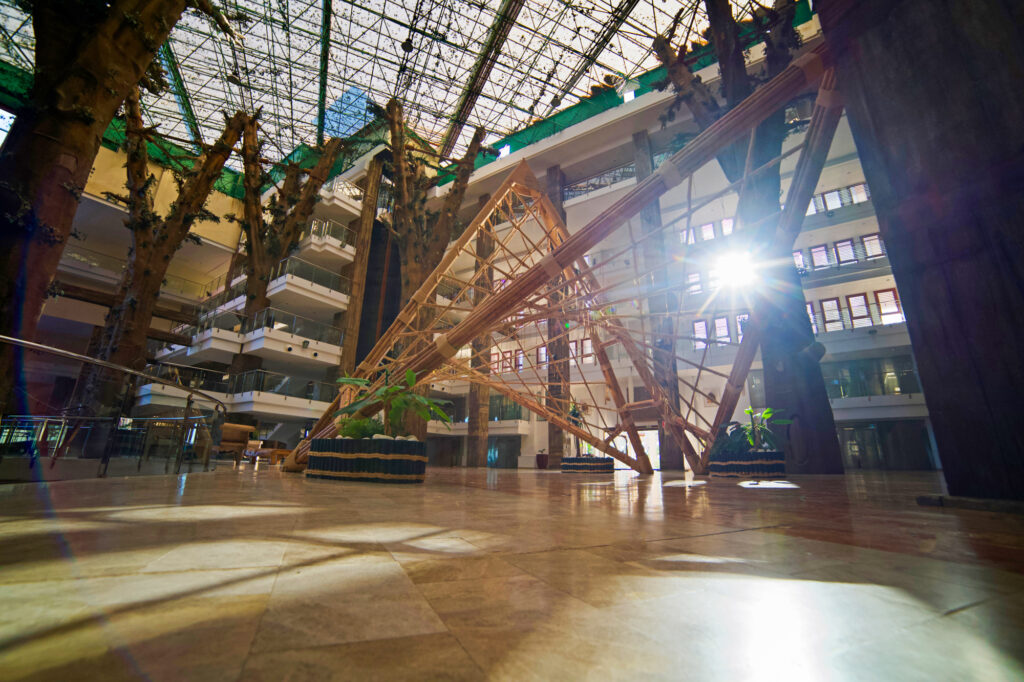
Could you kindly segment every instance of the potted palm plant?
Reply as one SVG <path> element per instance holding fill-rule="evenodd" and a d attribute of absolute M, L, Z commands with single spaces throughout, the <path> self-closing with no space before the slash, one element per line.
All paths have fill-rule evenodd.
<path fill-rule="evenodd" d="M 405 436 L 403 426 L 406 415 L 411 411 L 424 419 L 437 419 L 449 425 L 451 418 L 440 407 L 449 401 L 437 400 L 415 393 L 415 374 L 411 370 L 406 373 L 405 380 L 394 384 L 385 383 L 374 390 L 369 390 L 370 382 L 366 379 L 347 377 L 339 378 L 338 383 L 356 387 L 358 391 L 356 399 L 336 413 L 339 437 L 312 439 L 306 476 L 313 478 L 370 482 L 407 483 L 423 483 L 427 459 L 425 442 Z M 362 409 L 380 404 L 383 414 L 383 420 L 360 416 Z"/>
<path fill-rule="evenodd" d="M 788 425 L 792 421 L 777 418 L 779 411 L 768 408 L 756 413 L 751 407 L 744 411 L 749 417 L 749 423 L 731 422 L 723 426 L 713 443 L 709 455 L 709 474 L 714 477 L 766 479 L 778 478 L 785 475 L 785 455 L 778 448 L 774 435 L 770 429 L 771 425 Z"/>

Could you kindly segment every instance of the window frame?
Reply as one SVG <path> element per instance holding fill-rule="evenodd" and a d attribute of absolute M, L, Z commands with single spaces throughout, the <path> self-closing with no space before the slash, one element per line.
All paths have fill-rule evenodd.
<path fill-rule="evenodd" d="M 693 334 L 694 350 L 702 350 L 708 346 L 708 334 L 709 330 L 707 320 L 701 319 L 696 319 L 692 321 L 691 327 Z M 703 325 L 703 336 L 698 331 L 698 325 Z"/>
<path fill-rule="evenodd" d="M 878 311 L 880 324 L 884 325 L 901 323 L 906 321 L 905 314 L 902 309 L 902 305 L 899 297 L 898 290 L 894 287 L 878 290 L 873 291 Z M 890 291 L 893 295 L 893 302 L 896 307 L 896 312 L 892 313 L 884 313 L 882 309 L 882 304 L 878 294 L 889 293 Z M 886 321 L 886 316 L 899 315 L 899 320 Z"/>
<path fill-rule="evenodd" d="M 823 330 L 827 333 L 846 329 L 842 314 L 841 298 L 837 297 L 819 299 L 819 304 L 822 314 L 822 324 Z M 837 319 L 829 319 L 828 312 L 824 303 L 830 303 L 832 302 L 836 303 L 836 309 Z M 838 329 L 833 325 L 838 324 Z"/>
<path fill-rule="evenodd" d="M 811 265 L 811 269 L 816 270 L 820 270 L 830 268 L 833 264 L 830 259 L 830 251 L 828 243 L 821 244 L 809 247 L 808 252 L 810 256 Z M 820 249 L 827 262 L 823 265 L 818 265 L 815 258 L 815 250 Z"/>
<path fill-rule="evenodd" d="M 851 328 L 856 329 L 874 326 L 874 322 L 871 315 L 869 299 L 866 292 L 862 293 L 851 294 L 846 296 L 847 306 L 849 313 Z M 855 315 L 855 310 L 853 301 L 859 298 L 863 300 L 864 315 Z"/>

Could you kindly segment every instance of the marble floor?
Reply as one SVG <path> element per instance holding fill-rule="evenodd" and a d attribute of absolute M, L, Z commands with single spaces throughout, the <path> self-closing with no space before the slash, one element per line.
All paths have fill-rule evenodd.
<path fill-rule="evenodd" d="M 431 469 L 423 487 L 304 480 L 302 476 L 246 467 L 201 474 L 0 486 L 0 679 L 77 680 L 579 679 L 768 680 L 1024 680 L 1024 516 L 916 506 L 915 495 L 941 491 L 941 478 L 926 473 L 793 478 L 794 487 L 743 487 L 727 482 L 696 485 L 672 476 L 575 476 L 536 471 Z"/>

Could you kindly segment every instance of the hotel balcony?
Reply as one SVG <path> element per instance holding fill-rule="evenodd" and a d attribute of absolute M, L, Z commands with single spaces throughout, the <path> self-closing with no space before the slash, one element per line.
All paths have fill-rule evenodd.
<path fill-rule="evenodd" d="M 329 270 L 297 257 L 290 257 L 279 262 L 271 272 L 267 293 L 274 307 L 291 311 L 298 315 L 314 319 L 329 319 L 333 314 L 347 309 L 349 300 L 350 281 L 336 272 Z M 205 310 L 219 312 L 244 310 L 245 304 L 245 275 L 232 280 L 229 287 L 210 297 L 203 305 Z"/>
<path fill-rule="evenodd" d="M 336 220 L 322 219 L 313 219 L 299 239 L 298 254 L 302 259 L 317 266 L 337 268 L 353 261 L 355 257 L 355 235 L 346 225 Z"/>
<path fill-rule="evenodd" d="M 318 419 L 329 406 L 337 391 L 336 384 L 312 380 L 261 370 L 255 370 L 232 376 L 228 388 L 231 411 L 251 414 L 260 419 L 276 422 L 288 419 Z"/>
<path fill-rule="evenodd" d="M 286 362 L 290 368 L 300 371 L 321 370 L 330 366 L 337 366 L 340 362 L 343 332 L 335 327 L 277 309 L 269 308 L 256 313 L 253 320 L 246 320 L 242 327 L 242 352 L 276 362 Z"/>

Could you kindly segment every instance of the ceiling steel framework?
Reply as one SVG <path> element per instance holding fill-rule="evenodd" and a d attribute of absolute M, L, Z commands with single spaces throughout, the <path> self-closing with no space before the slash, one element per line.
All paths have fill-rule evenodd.
<path fill-rule="evenodd" d="M 382 105 L 394 95 L 403 101 L 412 128 L 425 139 L 458 155 L 464 151 L 472 128 L 484 126 L 493 141 L 552 112 L 552 98 L 562 106 L 574 104 L 610 74 L 624 79 L 658 66 L 650 47 L 653 35 L 668 28 L 679 13 L 695 35 L 705 26 L 701 0 L 666 2 L 658 0 L 215 0 L 242 39 L 232 43 L 204 18 L 187 13 L 173 31 L 162 56 L 174 84 L 169 93 L 146 97 L 147 122 L 171 137 L 196 140 L 216 138 L 224 111 L 261 109 L 268 157 L 284 157 L 301 144 L 316 144 L 328 131 L 328 116 L 337 116 L 354 130 L 367 120 L 366 100 Z M 35 48 L 32 24 L 16 0 L 0 0 L 0 59 L 25 70 Z M 734 2 L 734 14 L 749 16 L 750 2 Z"/>

